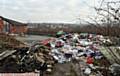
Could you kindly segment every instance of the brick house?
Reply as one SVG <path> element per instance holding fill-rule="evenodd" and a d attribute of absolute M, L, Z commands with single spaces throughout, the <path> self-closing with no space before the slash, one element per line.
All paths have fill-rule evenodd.
<path fill-rule="evenodd" d="M 13 20 L 5 18 L 1 16 L 0 17 L 0 32 L 6 33 L 5 32 L 11 33 L 18 34 L 26 33 L 27 31 L 27 24 L 23 23 Z"/>

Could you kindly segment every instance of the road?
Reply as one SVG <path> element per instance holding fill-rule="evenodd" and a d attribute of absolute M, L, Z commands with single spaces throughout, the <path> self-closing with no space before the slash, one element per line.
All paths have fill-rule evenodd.
<path fill-rule="evenodd" d="M 38 41 L 50 38 L 53 38 L 51 37 L 38 35 L 28 35 L 24 37 L 16 36 L 16 39 L 22 42 L 30 44 L 34 41 Z"/>

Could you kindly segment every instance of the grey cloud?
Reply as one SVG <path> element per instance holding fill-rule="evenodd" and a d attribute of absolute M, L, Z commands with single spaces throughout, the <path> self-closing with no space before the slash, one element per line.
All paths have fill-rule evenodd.
<path fill-rule="evenodd" d="M 80 15 L 81 17 L 85 17 L 90 14 L 94 10 L 88 10 L 91 8 L 88 8 L 88 7 L 83 1 L 87 2 L 89 5 L 93 5 L 94 4 L 93 0 L 3 0 L 6 1 L 4 4 L 4 9 L 1 9 L 5 12 L 4 15 L 8 17 L 17 19 L 23 21 L 29 21 L 27 20 L 36 21 L 70 21 L 74 19 L 76 19 L 74 18 Z M 0 4 L 2 4 L 3 4 L 1 1 Z M 1 14 L 2 14 L 1 10 L 0 13 Z M 0 6 L 1 8 L 2 6 L 0 5 Z M 96 0 L 98 1 L 100 0 Z"/>

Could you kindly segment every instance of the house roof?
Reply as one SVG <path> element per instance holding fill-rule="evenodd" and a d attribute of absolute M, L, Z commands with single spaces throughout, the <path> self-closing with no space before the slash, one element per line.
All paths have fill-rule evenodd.
<path fill-rule="evenodd" d="M 13 25 L 20 26 L 18 25 L 22 26 L 20 25 L 24 26 L 22 25 L 27 26 L 25 25 L 27 24 L 23 23 L 13 20 L 6 18 L 5 18 L 1 16 L 0 17 L 1 19 Z"/>

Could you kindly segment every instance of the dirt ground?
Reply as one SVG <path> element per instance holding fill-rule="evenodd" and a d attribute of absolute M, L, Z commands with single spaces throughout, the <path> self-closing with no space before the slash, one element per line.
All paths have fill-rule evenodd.
<path fill-rule="evenodd" d="M 52 73 L 48 75 L 49 74 L 43 75 L 46 76 L 84 76 L 82 75 L 81 75 L 81 71 L 78 64 L 77 63 L 69 62 L 70 63 L 59 64 L 59 63 L 55 65 L 55 66 Z"/>

